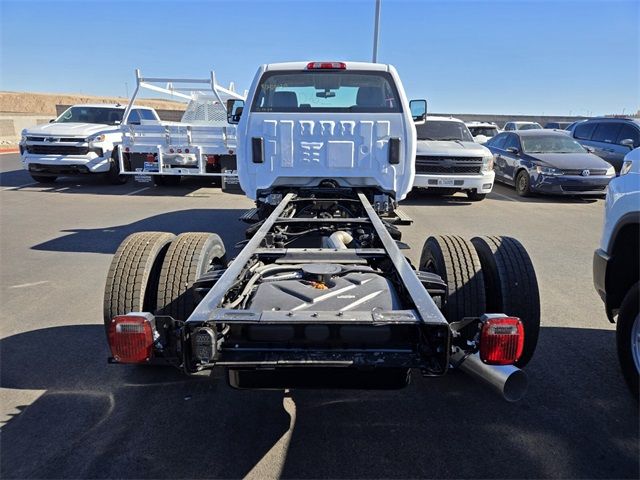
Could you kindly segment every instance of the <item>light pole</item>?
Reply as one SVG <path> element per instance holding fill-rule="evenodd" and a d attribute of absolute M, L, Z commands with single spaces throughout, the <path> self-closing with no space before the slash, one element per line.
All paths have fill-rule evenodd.
<path fill-rule="evenodd" d="M 376 0 L 375 17 L 374 35 L 373 42 L 373 63 L 377 63 L 377 54 L 378 48 L 379 32 L 380 8 L 381 0 Z"/>

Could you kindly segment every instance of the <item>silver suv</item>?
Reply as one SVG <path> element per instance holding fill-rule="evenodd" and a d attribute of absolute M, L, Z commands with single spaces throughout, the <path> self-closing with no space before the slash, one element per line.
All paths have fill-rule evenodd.
<path fill-rule="evenodd" d="M 591 119 L 577 123 L 569 130 L 571 136 L 584 146 L 592 148 L 594 153 L 613 165 L 619 175 L 625 155 L 635 148 L 640 147 L 640 119 L 634 118 L 608 118 L 602 117 Z"/>

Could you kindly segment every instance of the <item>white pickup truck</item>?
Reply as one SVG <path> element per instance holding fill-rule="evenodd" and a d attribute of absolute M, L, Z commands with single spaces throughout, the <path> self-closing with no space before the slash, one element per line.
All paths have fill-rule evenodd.
<path fill-rule="evenodd" d="M 470 242 L 459 236 L 426 236 L 419 264 L 414 267 L 403 254 L 395 200 L 403 199 L 412 187 L 416 146 L 414 119 L 426 116 L 426 102 L 409 104 L 396 70 L 389 64 L 314 61 L 263 65 L 258 70 L 245 104 L 238 100 L 228 107 L 230 122 L 237 123 L 238 173 L 243 192 L 256 201 L 256 208 L 241 216 L 248 225 L 244 248 L 228 263 L 222 238 L 210 232 L 169 233 L 137 232 L 125 239 L 114 255 L 105 288 L 103 317 L 113 363 L 174 366 L 189 375 L 209 369 L 226 369 L 229 385 L 238 388 L 400 388 L 407 385 L 412 370 L 427 377 L 440 376 L 457 367 L 493 387 L 511 402 L 523 397 L 527 375 L 521 370 L 535 351 L 540 321 L 539 296 L 533 266 L 522 244 L 510 237 L 474 237 Z"/>
<path fill-rule="evenodd" d="M 35 181 L 43 183 L 53 183 L 58 176 L 93 174 L 105 176 L 110 183 L 116 184 L 125 183 L 128 178 L 120 174 L 116 151 L 116 146 L 122 141 L 123 117 L 126 106 L 118 104 L 85 104 L 71 106 L 57 118 L 48 124 L 23 130 L 20 145 L 20 149 L 23 165 Z M 131 125 L 139 124 L 143 121 L 159 121 L 158 114 L 151 108 L 138 106 L 130 112 L 126 124 Z"/>
<path fill-rule="evenodd" d="M 475 142 L 465 123 L 455 118 L 428 116 L 424 122 L 416 124 L 417 134 L 416 174 L 413 187 L 424 188 L 445 195 L 450 195 L 458 191 L 465 191 L 470 201 L 475 201 L 483 200 L 492 189 L 494 183 L 493 158 L 491 152 L 485 147 Z"/>
<path fill-rule="evenodd" d="M 245 96 L 235 92 L 232 84 L 226 89 L 216 83 L 214 71 L 205 79 L 163 78 L 144 77 L 136 69 L 136 88 L 127 108 L 127 112 L 136 110 L 135 102 L 139 92 L 143 89 L 170 96 L 175 100 L 188 102 L 180 122 L 158 121 L 151 120 L 132 125 L 130 121 L 123 134 L 121 154 L 119 158 L 121 170 L 125 175 L 134 175 L 141 179 L 149 180 L 151 176 L 157 185 L 168 186 L 178 184 L 183 176 L 205 176 L 222 179 L 223 187 L 231 180 L 237 185 L 235 153 L 236 147 L 236 127 L 227 123 L 226 103 L 230 100 L 244 100 Z"/>

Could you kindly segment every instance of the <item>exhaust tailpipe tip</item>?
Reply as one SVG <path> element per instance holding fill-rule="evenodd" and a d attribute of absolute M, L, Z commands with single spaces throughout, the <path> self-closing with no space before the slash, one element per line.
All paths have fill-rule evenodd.
<path fill-rule="evenodd" d="M 478 354 L 473 354 L 465 358 L 459 366 L 461 370 L 487 384 L 500 394 L 506 400 L 510 402 L 515 402 L 521 400 L 526 393 L 528 386 L 528 376 L 523 370 L 511 365 L 487 365 L 481 361 Z M 450 356 L 453 363 L 460 362 L 464 357 L 463 352 L 457 352 Z"/>

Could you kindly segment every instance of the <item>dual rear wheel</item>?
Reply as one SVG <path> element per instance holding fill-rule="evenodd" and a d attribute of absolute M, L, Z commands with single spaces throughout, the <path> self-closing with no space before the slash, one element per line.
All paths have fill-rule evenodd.
<path fill-rule="evenodd" d="M 531 259 L 520 242 L 511 237 L 499 236 L 474 237 L 470 242 L 459 236 L 429 236 L 424 245 L 420 261 L 420 270 L 432 272 L 441 276 L 448 286 L 448 298 L 442 310 L 444 316 L 450 322 L 458 321 L 466 317 L 478 317 L 485 313 L 502 313 L 520 318 L 524 326 L 525 334 L 525 343 L 523 353 L 516 365 L 523 368 L 530 360 L 536 348 L 540 326 L 540 304 L 537 280 Z"/>
<path fill-rule="evenodd" d="M 107 278 L 103 307 L 105 328 L 115 316 L 138 311 L 152 312 L 161 315 L 168 315 L 178 320 L 186 320 L 195 308 L 197 301 L 193 287 L 194 282 L 210 269 L 226 265 L 225 249 L 222 241 L 218 235 L 211 233 L 184 233 L 177 236 L 171 233 L 159 232 L 139 232 L 131 235 L 124 240 L 114 255 Z"/>

